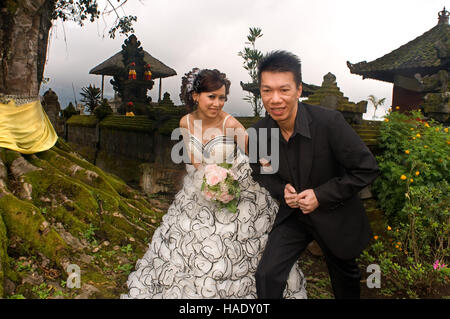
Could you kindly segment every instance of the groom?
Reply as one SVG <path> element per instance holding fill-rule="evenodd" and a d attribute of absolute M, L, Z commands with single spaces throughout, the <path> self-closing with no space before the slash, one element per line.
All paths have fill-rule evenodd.
<path fill-rule="evenodd" d="M 275 51 L 265 56 L 258 65 L 258 74 L 261 96 L 263 103 L 268 115 L 252 126 L 258 131 L 265 128 L 269 132 L 266 145 L 270 149 L 271 139 L 279 139 L 279 154 L 271 154 L 272 162 L 274 157 L 279 161 L 278 171 L 271 174 L 263 173 L 270 170 L 271 165 L 265 160 L 252 164 L 253 178 L 269 191 L 273 197 L 279 200 L 280 206 L 264 252 L 256 272 L 257 293 L 259 298 L 281 298 L 291 268 L 312 240 L 316 240 L 324 254 L 328 268 L 335 298 L 360 298 L 360 270 L 355 260 L 368 243 L 371 237 L 370 225 L 358 193 L 363 188 L 374 181 L 379 172 L 375 158 L 353 129 L 344 119 L 340 112 L 298 102 L 302 92 L 301 63 L 297 56 L 285 51 Z M 270 136 L 271 128 L 279 128 L 279 134 Z"/>

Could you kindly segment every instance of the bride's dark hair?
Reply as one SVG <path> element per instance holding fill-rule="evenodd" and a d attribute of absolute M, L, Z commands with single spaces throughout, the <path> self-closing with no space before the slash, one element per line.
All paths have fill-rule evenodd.
<path fill-rule="evenodd" d="M 208 69 L 199 70 L 198 68 L 194 68 L 194 69 L 187 73 L 182 77 L 182 81 L 180 97 L 181 101 L 190 109 L 194 109 L 195 103 L 193 99 L 192 94 L 194 92 L 198 93 L 214 91 L 219 89 L 223 86 L 225 86 L 225 94 L 228 95 L 231 83 L 226 77 L 226 73 L 222 73 L 216 69 L 212 70 Z"/>

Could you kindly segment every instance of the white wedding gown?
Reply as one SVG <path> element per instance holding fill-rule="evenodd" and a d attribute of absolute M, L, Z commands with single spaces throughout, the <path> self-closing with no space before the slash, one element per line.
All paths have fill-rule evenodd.
<path fill-rule="evenodd" d="M 232 139 L 224 136 L 217 136 L 204 145 L 194 136 L 190 135 L 190 147 L 197 158 L 203 153 L 203 164 L 219 163 L 232 156 L 233 164 L 232 169 L 238 179 L 241 190 L 241 197 L 236 214 L 223 209 L 218 209 L 214 203 L 206 199 L 200 190 L 203 178 L 204 165 L 196 170 L 193 165 L 186 164 L 187 173 L 181 190 L 177 193 L 173 202 L 164 216 L 161 225 L 155 231 L 150 245 L 142 259 L 138 260 L 134 271 L 129 276 L 127 283 L 129 293 L 120 295 L 122 299 L 135 298 L 139 299 L 146 298 L 256 298 L 255 272 L 262 254 L 279 205 L 264 188 L 260 187 L 252 178 L 248 157 L 240 152 Z M 290 272 L 283 298 L 306 298 L 306 282 L 297 262 Z"/>

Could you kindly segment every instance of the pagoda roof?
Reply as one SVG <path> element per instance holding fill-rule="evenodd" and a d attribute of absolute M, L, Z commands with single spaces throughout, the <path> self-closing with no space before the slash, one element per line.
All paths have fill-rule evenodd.
<path fill-rule="evenodd" d="M 389 53 L 373 61 L 369 62 L 364 61 L 353 64 L 347 61 L 347 65 L 351 73 L 361 75 L 365 78 L 370 78 L 393 83 L 395 75 L 401 75 L 407 77 L 412 77 L 417 73 L 424 75 L 432 74 L 443 68 L 449 68 L 450 64 L 450 25 L 448 23 L 439 23 L 434 27 L 420 36 Z"/>
<path fill-rule="evenodd" d="M 107 75 L 112 76 L 120 74 L 122 72 L 127 70 L 123 62 L 123 58 L 122 51 L 120 51 L 105 61 L 95 67 L 89 71 L 89 74 Z M 172 76 L 177 75 L 176 71 L 152 56 L 144 50 L 144 56 L 143 58 L 146 64 L 150 64 L 150 69 L 152 73 L 152 78 L 164 78 Z"/>

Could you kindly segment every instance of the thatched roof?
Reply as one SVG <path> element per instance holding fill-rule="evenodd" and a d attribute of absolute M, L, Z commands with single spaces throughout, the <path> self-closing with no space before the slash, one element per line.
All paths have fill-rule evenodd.
<path fill-rule="evenodd" d="M 112 76 L 116 75 L 126 70 L 123 60 L 122 51 L 120 51 L 105 61 L 90 70 L 89 74 L 107 75 Z M 148 52 L 144 51 L 144 62 L 150 64 L 150 69 L 152 73 L 152 78 L 164 78 L 172 76 L 177 75 L 176 71 L 152 56 Z"/>
<path fill-rule="evenodd" d="M 353 64 L 347 61 L 347 65 L 351 73 L 361 75 L 365 78 L 370 78 L 388 82 L 394 82 L 394 78 L 396 74 L 411 78 L 416 73 L 420 73 L 423 75 L 432 74 L 443 68 L 448 67 L 449 63 L 450 41 L 450 27 L 448 21 L 441 21 L 433 28 L 418 37 L 395 50 L 371 62 L 364 61 Z"/>

